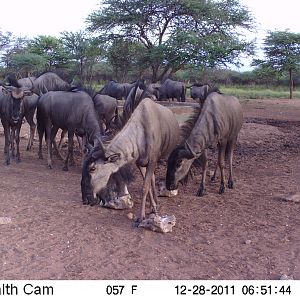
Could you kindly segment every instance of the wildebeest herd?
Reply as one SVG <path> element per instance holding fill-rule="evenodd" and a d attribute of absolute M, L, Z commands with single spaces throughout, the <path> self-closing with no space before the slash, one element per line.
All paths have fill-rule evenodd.
<path fill-rule="evenodd" d="M 121 84 L 111 80 L 98 92 L 86 89 L 67 83 L 54 73 L 49 72 L 37 77 L 22 78 L 18 80 L 13 76 L 7 76 L 1 84 L 0 97 L 0 115 L 5 137 L 5 164 L 10 165 L 10 158 L 16 158 L 17 162 L 21 160 L 19 147 L 21 126 L 24 116 L 30 126 L 30 135 L 27 150 L 32 148 L 35 131 L 34 115 L 36 111 L 37 128 L 39 139 L 38 157 L 43 159 L 42 144 L 44 137 L 47 145 L 47 166 L 53 169 L 52 146 L 59 157 L 64 159 L 64 170 L 68 170 L 69 164 L 74 164 L 73 151 L 73 139 L 76 134 L 81 146 L 83 155 L 81 186 L 83 204 L 93 205 L 111 201 L 113 197 L 119 197 L 129 193 L 127 186 L 133 179 L 132 166 L 137 166 L 143 178 L 142 196 L 140 214 L 136 220 L 137 224 L 146 218 L 146 200 L 150 200 L 151 212 L 158 214 L 158 201 L 154 175 L 157 165 L 161 159 L 167 159 L 166 188 L 170 190 L 178 189 L 179 182 L 184 182 L 189 174 L 192 164 L 199 162 L 203 172 L 197 196 L 205 195 L 205 181 L 207 165 L 207 149 L 214 147 L 218 147 L 218 160 L 212 180 L 216 177 L 216 172 L 220 168 L 221 178 L 219 193 L 225 193 L 225 178 L 224 173 L 225 157 L 228 157 L 229 167 L 228 188 L 234 188 L 232 167 L 233 151 L 243 120 L 241 105 L 237 98 L 223 94 L 219 90 L 208 85 L 191 85 L 191 96 L 199 105 L 189 119 L 180 127 L 173 112 L 158 101 L 170 99 L 185 102 L 186 87 L 183 83 L 169 79 L 160 84 L 147 84 L 140 79 L 133 83 Z M 57 145 L 56 134 L 60 128 L 63 136 L 68 133 L 68 151 L 65 159 L 61 153 L 61 142 Z M 118 110 L 118 103 L 119 99 L 126 99 L 121 114 Z"/>

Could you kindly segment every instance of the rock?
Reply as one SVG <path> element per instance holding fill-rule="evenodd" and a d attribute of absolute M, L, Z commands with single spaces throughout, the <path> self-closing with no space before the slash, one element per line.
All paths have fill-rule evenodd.
<path fill-rule="evenodd" d="M 150 214 L 148 219 L 143 220 L 139 225 L 139 227 L 141 227 L 146 228 L 155 232 L 159 232 L 163 233 L 172 232 L 172 228 L 175 226 L 176 220 L 175 216 L 174 215 L 170 216 L 164 215 L 166 216 L 159 216 L 154 214 Z"/>
<path fill-rule="evenodd" d="M 10 217 L 0 217 L 0 225 L 10 224 L 12 221 Z"/>
<path fill-rule="evenodd" d="M 279 280 L 294 280 L 293 276 L 289 276 L 285 274 L 284 274 L 280 276 Z"/>
<path fill-rule="evenodd" d="M 284 195 L 280 197 L 282 199 L 280 200 L 287 201 L 291 201 L 296 203 L 300 203 L 300 193 L 298 193 L 294 194 Z"/>
<path fill-rule="evenodd" d="M 178 193 L 178 189 L 169 191 L 169 189 L 168 191 L 165 185 L 165 182 L 164 181 L 160 181 L 158 184 L 158 188 L 157 192 L 159 197 L 172 197 L 177 195 Z"/>
<path fill-rule="evenodd" d="M 131 212 L 127 214 L 127 216 L 129 220 L 133 220 L 134 218 L 134 214 Z"/>
<path fill-rule="evenodd" d="M 246 240 L 244 243 L 247 245 L 251 244 L 253 242 L 250 240 Z"/>
<path fill-rule="evenodd" d="M 214 175 L 214 171 L 208 170 L 206 174 L 208 177 L 212 177 Z"/>
<path fill-rule="evenodd" d="M 121 210 L 134 207 L 133 206 L 133 202 L 130 195 L 128 194 L 126 195 L 112 199 L 108 202 L 104 203 L 106 204 L 101 204 L 101 206 L 108 208 L 116 209 L 117 210 Z"/>

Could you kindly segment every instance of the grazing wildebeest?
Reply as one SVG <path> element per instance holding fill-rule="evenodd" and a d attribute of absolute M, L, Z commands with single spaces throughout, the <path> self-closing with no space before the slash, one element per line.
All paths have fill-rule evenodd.
<path fill-rule="evenodd" d="M 108 95 L 118 100 L 122 100 L 122 99 L 127 97 L 130 91 L 134 85 L 134 83 L 128 84 L 130 83 L 119 83 L 113 80 L 111 80 L 98 92 L 99 94 Z"/>
<path fill-rule="evenodd" d="M 118 122 L 118 103 L 116 99 L 108 95 L 96 94 L 93 98 L 95 109 L 98 115 L 98 117 L 100 122 L 100 126 L 101 134 L 104 134 L 105 131 L 109 129 L 113 121 L 116 123 Z"/>
<path fill-rule="evenodd" d="M 140 102 L 123 128 L 112 140 L 106 149 L 102 149 L 92 152 L 93 159 L 91 163 L 84 164 L 82 175 L 82 196 L 90 195 L 91 199 L 83 199 L 84 202 L 92 201 L 97 202 L 97 194 L 107 187 L 109 181 L 113 174 L 117 173 L 121 168 L 129 164 L 135 163 L 139 169 L 144 179 L 143 188 L 143 192 L 139 222 L 145 218 L 145 205 L 147 196 L 149 195 L 153 212 L 157 213 L 157 197 L 155 187 L 155 180 L 154 173 L 157 163 L 160 158 L 166 158 L 176 145 L 179 138 L 179 125 L 173 113 L 167 108 L 158 104 L 149 98 L 144 98 Z M 138 90 L 138 85 L 136 85 L 134 90 Z"/>
<path fill-rule="evenodd" d="M 12 128 L 17 127 L 16 143 L 17 147 L 16 159 L 20 162 L 19 140 L 19 131 L 21 126 L 17 126 L 21 121 L 22 102 L 24 97 L 32 95 L 31 91 L 23 88 L 15 81 L 12 86 L 2 86 L 0 93 L 0 116 L 2 125 L 3 125 L 5 137 L 5 142 L 4 153 L 6 154 L 6 158 L 5 162 L 8 166 L 10 163 L 10 146 L 13 137 L 11 136 Z M 13 147 L 12 151 L 14 155 L 14 148 Z"/>
<path fill-rule="evenodd" d="M 68 159 L 73 163 L 73 139 L 74 133 L 80 136 L 86 136 L 89 143 L 93 144 L 99 140 L 100 131 L 99 122 L 95 111 L 93 99 L 84 91 L 75 91 L 71 92 L 61 91 L 52 91 L 42 95 L 39 99 L 37 109 L 37 115 L 39 139 L 39 157 L 42 158 L 42 140 L 44 132 L 46 135 L 48 151 L 48 157 L 47 161 L 49 168 L 52 168 L 51 146 L 59 128 L 63 130 L 68 130 L 68 154 L 65 161 L 63 170 L 68 170 Z M 55 142 L 53 147 L 56 147 Z"/>
<path fill-rule="evenodd" d="M 159 100 L 163 100 L 172 99 L 173 102 L 175 97 L 175 100 L 176 98 L 178 102 L 185 102 L 185 91 L 186 91 L 184 83 L 178 81 L 174 81 L 170 79 L 167 79 L 160 85 L 159 90 Z"/>
<path fill-rule="evenodd" d="M 219 191 L 220 194 L 225 191 L 225 180 L 224 176 L 225 154 L 229 159 L 229 171 L 228 188 L 233 188 L 233 178 L 232 169 L 233 149 L 236 143 L 237 137 L 243 122 L 243 115 L 241 106 L 238 99 L 232 96 L 225 95 L 218 92 L 212 92 L 208 91 L 202 110 L 199 108 L 197 113 L 188 121 L 188 125 L 184 128 L 186 140 L 172 152 L 168 160 L 168 164 L 166 180 L 166 186 L 168 190 L 172 190 L 177 189 L 178 183 L 184 179 L 187 175 L 191 166 L 196 159 L 201 157 L 203 165 L 203 169 L 202 180 L 196 196 L 202 196 L 205 191 L 205 179 L 207 163 L 206 154 L 206 149 L 217 144 L 218 148 L 218 163 L 221 173 L 221 183 Z"/>

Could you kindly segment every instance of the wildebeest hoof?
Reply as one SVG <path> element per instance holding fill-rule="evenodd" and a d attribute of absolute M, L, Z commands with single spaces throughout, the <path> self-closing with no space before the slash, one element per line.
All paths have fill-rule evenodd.
<path fill-rule="evenodd" d="M 48 164 L 48 168 L 51 169 L 53 168 L 52 164 Z"/>
<path fill-rule="evenodd" d="M 20 163 L 21 161 L 20 157 L 17 157 L 16 160 L 17 163 Z"/>
<path fill-rule="evenodd" d="M 138 228 L 141 222 L 141 219 L 139 218 L 135 218 L 134 221 L 133 226 L 136 228 Z"/>
<path fill-rule="evenodd" d="M 8 165 L 6 166 L 10 165 L 10 161 L 8 160 L 6 161 L 5 161 L 4 165 Z"/>
<path fill-rule="evenodd" d="M 68 168 L 69 167 L 65 166 L 61 169 L 64 171 L 68 171 Z"/>
<path fill-rule="evenodd" d="M 43 159 L 43 155 L 40 153 L 39 152 L 38 157 L 39 159 Z"/>
<path fill-rule="evenodd" d="M 229 189 L 233 189 L 234 188 L 234 184 L 233 181 L 228 181 L 228 187 Z"/>
<path fill-rule="evenodd" d="M 205 189 L 203 188 L 201 188 L 197 191 L 196 196 L 201 197 L 203 197 L 205 194 Z"/>
<path fill-rule="evenodd" d="M 223 194 L 225 192 L 225 188 L 224 185 L 225 184 L 221 185 L 219 190 L 219 194 Z"/>

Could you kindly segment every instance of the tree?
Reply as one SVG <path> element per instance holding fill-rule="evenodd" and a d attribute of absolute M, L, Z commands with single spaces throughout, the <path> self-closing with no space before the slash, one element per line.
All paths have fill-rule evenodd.
<path fill-rule="evenodd" d="M 143 67 L 148 67 L 148 65 L 145 66 L 142 56 L 142 52 L 144 48 L 140 43 L 129 41 L 131 40 L 126 40 L 122 38 L 114 39 L 111 45 L 107 50 L 107 55 L 108 61 L 112 67 L 117 80 L 123 82 L 128 80 L 127 76 L 129 72 L 136 71 L 141 72 Z"/>
<path fill-rule="evenodd" d="M 10 32 L 2 33 L 0 30 L 0 51 L 1 51 L 10 44 L 13 37 L 12 38 L 12 33 Z"/>
<path fill-rule="evenodd" d="M 264 70 L 267 70 L 269 73 L 274 72 L 274 74 L 281 75 L 288 71 L 289 77 L 290 99 L 292 99 L 293 95 L 293 76 L 295 71 L 299 70 L 300 64 L 300 34 L 290 32 L 287 30 L 285 31 L 279 31 L 269 32 L 267 36 L 264 41 L 264 45 L 263 49 L 265 54 L 265 59 L 260 60 L 258 59 L 254 60 L 252 64 L 259 67 Z"/>
<path fill-rule="evenodd" d="M 57 38 L 56 37 L 40 35 L 32 40 L 29 44 L 28 47 L 28 52 L 43 56 L 44 60 L 45 58 L 47 62 L 47 70 L 50 71 L 55 67 L 58 67 L 65 64 L 67 61 L 67 56 L 66 52 L 65 52 L 61 41 Z"/>
<path fill-rule="evenodd" d="M 63 44 L 65 50 L 68 54 L 70 60 L 75 61 L 78 66 L 78 70 L 77 74 L 80 76 L 81 80 L 86 81 L 86 77 L 91 77 L 92 73 L 92 68 L 93 66 L 101 56 L 103 52 L 103 50 L 100 46 L 99 40 L 95 38 L 89 37 L 86 32 L 82 31 L 76 32 L 68 32 L 64 31 L 66 32 L 61 33 L 61 40 Z"/>
<path fill-rule="evenodd" d="M 152 72 L 152 81 L 158 81 L 180 69 L 189 62 L 202 67 L 211 67 L 219 65 L 238 64 L 237 58 L 240 53 L 245 52 L 251 55 L 254 45 L 241 39 L 241 29 L 250 29 L 253 25 L 253 20 L 248 10 L 240 4 L 238 0 L 222 0 L 216 1 L 198 0 L 104 0 L 101 9 L 90 14 L 87 19 L 88 29 L 93 32 L 98 32 L 107 44 L 118 38 L 128 39 L 134 42 L 139 42 L 144 48 L 144 60 L 149 61 Z"/>
<path fill-rule="evenodd" d="M 39 73 L 44 70 L 46 65 L 47 65 L 47 60 L 42 56 L 37 54 L 31 53 L 22 53 L 18 54 L 14 54 L 11 58 L 10 65 L 10 69 L 11 69 L 16 73 L 18 77 L 27 77 L 31 76 L 31 74 L 35 73 Z"/>

